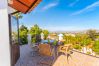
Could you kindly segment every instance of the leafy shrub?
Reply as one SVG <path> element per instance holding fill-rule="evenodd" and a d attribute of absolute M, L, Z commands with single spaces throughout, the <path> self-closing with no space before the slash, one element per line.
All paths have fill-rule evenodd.
<path fill-rule="evenodd" d="M 90 52 L 85 53 L 89 55 L 92 53 Z"/>
<path fill-rule="evenodd" d="M 46 40 L 48 36 L 49 32 L 48 30 L 44 30 L 42 31 L 44 35 L 44 39 Z"/>
<path fill-rule="evenodd" d="M 89 38 L 85 39 L 84 38 L 81 42 L 81 46 L 88 46 L 91 42 L 92 40 Z"/>
<path fill-rule="evenodd" d="M 54 46 L 57 45 L 58 41 L 54 40 L 53 44 Z"/>
<path fill-rule="evenodd" d="M 73 45 L 73 48 L 76 49 L 80 50 L 81 48 L 81 46 L 77 44 Z"/>
<path fill-rule="evenodd" d="M 99 54 L 99 41 L 95 41 L 95 44 L 93 46 L 93 48 L 92 48 L 95 53 L 96 51 L 96 54 Z"/>
<path fill-rule="evenodd" d="M 50 40 L 48 38 L 48 44 L 50 44 Z"/>
<path fill-rule="evenodd" d="M 42 30 L 36 23 L 32 28 L 31 26 L 30 33 L 32 36 L 32 42 L 34 43 L 35 42 L 36 43 L 41 41 L 41 35 L 40 37 Z"/>
<path fill-rule="evenodd" d="M 19 29 L 19 32 L 20 44 L 23 45 L 28 43 L 27 36 L 28 30 L 26 26 L 22 25 Z"/>

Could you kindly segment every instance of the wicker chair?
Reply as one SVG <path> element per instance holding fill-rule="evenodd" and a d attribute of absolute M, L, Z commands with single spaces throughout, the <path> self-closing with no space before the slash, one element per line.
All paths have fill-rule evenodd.
<path fill-rule="evenodd" d="M 57 51 L 57 55 L 59 55 L 59 53 L 63 53 L 67 55 L 69 52 L 71 48 L 71 44 L 66 44 L 68 45 L 62 45 L 58 46 Z"/>
<path fill-rule="evenodd" d="M 53 51 L 54 52 L 49 44 L 39 44 L 39 54 L 41 55 L 41 59 L 39 60 L 37 64 L 41 64 L 43 66 L 45 65 L 50 66 L 52 65 L 54 59 L 53 55 Z"/>

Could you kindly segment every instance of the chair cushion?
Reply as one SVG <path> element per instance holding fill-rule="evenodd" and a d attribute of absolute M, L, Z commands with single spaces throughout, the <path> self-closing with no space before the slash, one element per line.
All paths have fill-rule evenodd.
<path fill-rule="evenodd" d="M 51 49 L 50 45 L 48 44 L 40 44 L 39 47 L 39 53 L 42 55 L 48 56 L 52 56 Z"/>

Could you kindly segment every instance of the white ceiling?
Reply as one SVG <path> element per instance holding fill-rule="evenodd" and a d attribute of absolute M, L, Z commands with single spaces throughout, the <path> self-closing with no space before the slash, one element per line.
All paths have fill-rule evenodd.
<path fill-rule="evenodd" d="M 14 9 L 8 6 L 8 13 L 10 14 L 17 11 L 17 10 Z"/>

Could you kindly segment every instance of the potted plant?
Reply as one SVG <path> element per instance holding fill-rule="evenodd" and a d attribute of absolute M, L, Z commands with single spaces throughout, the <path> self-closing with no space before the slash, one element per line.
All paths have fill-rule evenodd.
<path fill-rule="evenodd" d="M 50 39 L 48 39 L 48 44 L 50 44 Z"/>
<path fill-rule="evenodd" d="M 54 40 L 53 45 L 56 46 L 58 42 L 59 41 Z"/>

